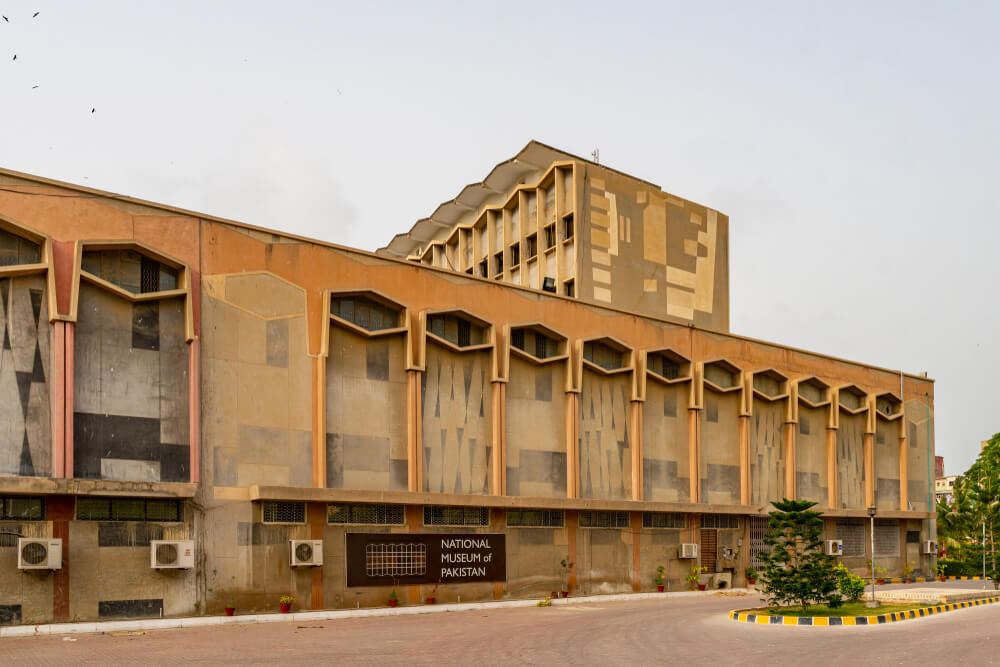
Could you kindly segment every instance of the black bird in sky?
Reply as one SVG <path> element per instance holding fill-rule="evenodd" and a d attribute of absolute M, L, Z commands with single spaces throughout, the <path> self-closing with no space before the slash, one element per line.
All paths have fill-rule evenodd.
<path fill-rule="evenodd" d="M 36 85 L 35 85 L 31 88 L 34 89 L 36 89 L 40 86 Z"/>
<path fill-rule="evenodd" d="M 15 55 L 14 55 L 12 60 L 16 61 L 17 57 L 16 53 Z"/>
<path fill-rule="evenodd" d="M 9 22 L 9 20 L 6 16 L 2 16 L 2 17 L 5 22 Z"/>
<path fill-rule="evenodd" d="M 41 12 L 35 12 L 32 17 L 33 18 L 37 17 L 40 13 Z"/>
<path fill-rule="evenodd" d="M 96 108 L 92 108 L 91 111 L 92 114 L 95 113 Z"/>

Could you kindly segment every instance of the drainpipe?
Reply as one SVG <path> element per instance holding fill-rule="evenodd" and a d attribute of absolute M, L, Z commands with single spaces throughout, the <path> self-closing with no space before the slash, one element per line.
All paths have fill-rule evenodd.
<path fill-rule="evenodd" d="M 928 537 L 937 542 L 936 527 L 936 508 L 933 493 L 933 488 L 931 476 L 931 459 L 932 455 L 931 442 L 931 416 L 929 404 L 929 393 L 925 393 L 927 441 L 927 468 L 928 490 L 928 511 L 931 512 L 931 517 L 928 521 Z M 937 553 L 935 553 L 930 556 L 929 575 L 936 570 Z"/>

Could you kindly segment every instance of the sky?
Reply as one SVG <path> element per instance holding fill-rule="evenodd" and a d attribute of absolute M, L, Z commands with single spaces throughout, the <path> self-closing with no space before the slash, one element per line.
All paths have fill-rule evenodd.
<path fill-rule="evenodd" d="M 586 157 L 597 147 L 602 163 L 661 185 L 664 190 L 724 212 L 730 219 L 731 330 L 736 333 L 911 373 L 927 372 L 935 380 L 936 448 L 950 474 L 962 473 L 977 456 L 980 441 L 1000 431 L 1000 412 L 991 381 L 1000 369 L 997 249 L 1000 245 L 996 192 L 1000 143 L 1000 50 L 995 39 L 1000 4 L 964 2 L 542 2 L 100 2 L 0 1 L 0 106 L 0 166 L 370 250 L 377 249 L 534 139 Z"/>

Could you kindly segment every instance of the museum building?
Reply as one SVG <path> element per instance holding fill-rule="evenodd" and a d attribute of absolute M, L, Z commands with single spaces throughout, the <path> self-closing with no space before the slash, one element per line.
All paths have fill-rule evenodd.
<path fill-rule="evenodd" d="M 933 456 L 933 380 L 729 333 L 728 217 L 642 180 L 534 141 L 374 253 L 8 170 L 0 177 L 0 624 L 179 615 L 277 610 L 279 595 L 293 595 L 296 609 L 385 606 L 394 592 L 400 604 L 537 597 L 566 590 L 570 595 L 649 591 L 662 564 L 668 590 L 684 589 L 693 567 L 707 587 L 743 586 L 746 566 L 757 565 L 770 501 L 785 497 L 813 500 L 824 515 L 825 546 L 859 573 L 871 557 L 891 574 L 932 571 L 936 550 L 930 463 Z"/>

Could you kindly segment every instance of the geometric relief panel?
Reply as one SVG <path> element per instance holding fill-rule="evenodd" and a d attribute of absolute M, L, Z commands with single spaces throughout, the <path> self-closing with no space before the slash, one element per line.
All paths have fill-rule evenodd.
<path fill-rule="evenodd" d="M 51 416 L 49 398 L 49 387 L 52 329 L 44 305 L 46 297 L 46 283 L 44 274 L 0 279 L 0 324 L 2 328 L 0 348 L 0 475 L 31 476 L 46 476 L 51 474 Z"/>
<path fill-rule="evenodd" d="M 628 423 L 629 395 L 629 375 L 603 376 L 584 369 L 580 402 L 579 425 L 580 495 L 587 498 L 619 499 L 628 497 L 631 491 L 631 436 Z"/>
<path fill-rule="evenodd" d="M 136 481 L 186 482 L 190 480 L 189 459 L 188 351 L 185 335 L 184 300 L 176 298 L 133 303 L 81 281 L 74 345 L 74 475 L 79 477 Z"/>

